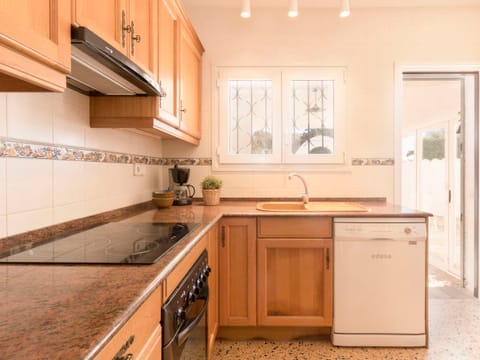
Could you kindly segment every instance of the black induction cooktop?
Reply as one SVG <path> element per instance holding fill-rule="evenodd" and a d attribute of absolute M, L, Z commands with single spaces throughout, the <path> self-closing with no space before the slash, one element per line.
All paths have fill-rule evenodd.
<path fill-rule="evenodd" d="M 163 222 L 151 223 L 119 223 L 106 224 L 62 238 L 58 238 L 53 240 L 20 252 L 8 254 L 0 258 L 0 263 L 44 264 L 152 264 L 157 261 L 182 238 L 198 226 L 198 223 L 167 223 Z"/>

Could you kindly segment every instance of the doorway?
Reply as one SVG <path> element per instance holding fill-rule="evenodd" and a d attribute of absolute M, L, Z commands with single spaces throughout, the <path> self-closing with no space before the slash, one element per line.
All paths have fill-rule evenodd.
<path fill-rule="evenodd" d="M 401 137 L 401 205 L 433 213 L 429 221 L 429 264 L 436 274 L 442 272 L 457 279 L 460 284 L 474 293 L 478 279 L 475 273 L 476 251 L 475 206 L 474 196 L 476 187 L 475 180 L 475 119 L 477 74 L 471 73 L 436 73 L 404 72 L 402 82 L 403 95 Z"/>

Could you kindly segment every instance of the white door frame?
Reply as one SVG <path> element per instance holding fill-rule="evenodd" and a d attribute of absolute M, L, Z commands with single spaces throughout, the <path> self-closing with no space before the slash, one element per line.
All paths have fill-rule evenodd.
<path fill-rule="evenodd" d="M 403 100 L 403 73 L 408 72 L 435 73 L 480 73 L 480 64 L 474 65 L 449 65 L 427 64 L 410 64 L 396 63 L 394 71 L 394 135 L 394 203 L 401 203 L 401 181 L 402 177 L 401 170 L 401 135 L 403 112 L 402 114 Z M 480 160 L 479 155 L 479 124 L 478 103 L 480 99 L 476 99 L 477 103 L 477 107 L 475 115 L 475 180 L 475 197 L 474 195 L 475 206 L 474 221 L 475 219 L 474 242 L 474 296 L 479 297 L 479 280 L 480 276 L 479 261 L 480 256 L 479 237 L 479 224 L 480 220 L 479 215 L 479 164 Z M 476 90 L 479 94 L 478 84 Z"/>

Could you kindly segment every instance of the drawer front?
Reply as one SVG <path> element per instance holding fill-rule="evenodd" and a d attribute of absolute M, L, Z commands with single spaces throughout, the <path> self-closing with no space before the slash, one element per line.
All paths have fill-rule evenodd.
<path fill-rule="evenodd" d="M 134 359 L 138 358 L 139 354 L 146 351 L 145 347 L 150 343 L 155 343 L 156 337 L 161 340 L 160 316 L 162 287 L 160 285 L 123 326 L 100 352 L 95 358 L 95 360 L 111 360 L 123 347 L 127 348 L 121 353 L 125 356 L 130 353 L 132 354 Z"/>
<path fill-rule="evenodd" d="M 308 217 L 276 216 L 274 217 L 259 217 L 257 223 L 258 224 L 257 235 L 260 238 L 268 237 L 285 238 L 330 238 L 332 235 L 332 217 Z"/>

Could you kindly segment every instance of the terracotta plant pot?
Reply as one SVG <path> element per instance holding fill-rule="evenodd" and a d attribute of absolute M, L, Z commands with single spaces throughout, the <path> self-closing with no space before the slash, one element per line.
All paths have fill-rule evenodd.
<path fill-rule="evenodd" d="M 203 199 L 205 205 L 218 205 L 220 202 L 220 189 L 202 189 Z"/>

